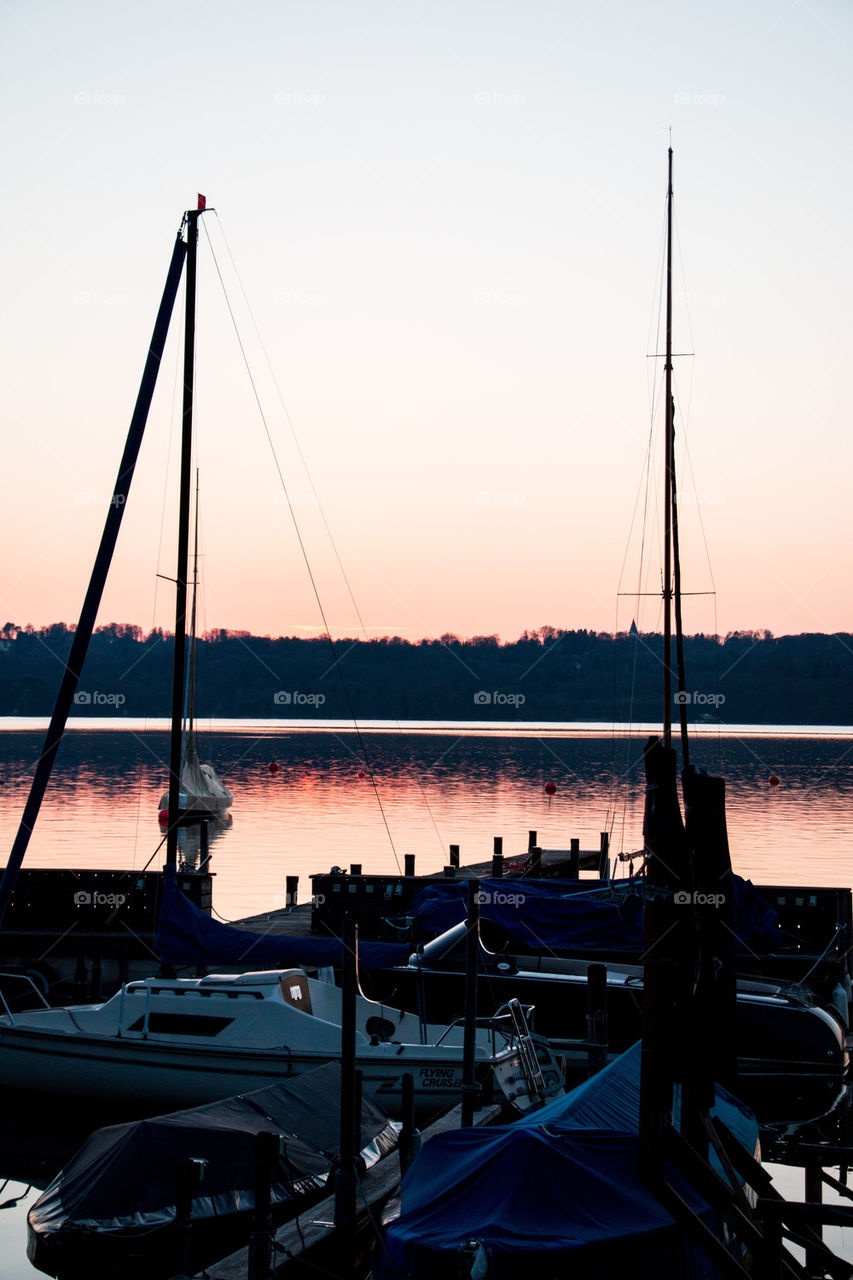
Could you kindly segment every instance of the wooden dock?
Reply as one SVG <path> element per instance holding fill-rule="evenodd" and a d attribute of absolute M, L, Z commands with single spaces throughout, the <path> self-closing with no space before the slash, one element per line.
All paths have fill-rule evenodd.
<path fill-rule="evenodd" d="M 270 1270 L 262 1272 L 264 1277 L 284 1278 L 312 1250 L 320 1246 L 334 1247 L 335 1196 L 331 1195 L 303 1215 L 287 1222 L 274 1232 L 272 1239 L 273 1262 Z M 358 1212 L 376 1218 L 402 1178 L 400 1158 L 392 1154 L 368 1170 L 358 1183 Z M 208 1265 L 206 1273 L 210 1280 L 260 1280 L 260 1275 L 254 1272 L 251 1246 L 247 1246 L 214 1265 Z M 423 1140 L 461 1126 L 461 1106 L 457 1106 L 429 1127 L 422 1135 Z M 501 1105 L 491 1105 L 475 1113 L 475 1126 L 495 1123 L 503 1109 Z"/>

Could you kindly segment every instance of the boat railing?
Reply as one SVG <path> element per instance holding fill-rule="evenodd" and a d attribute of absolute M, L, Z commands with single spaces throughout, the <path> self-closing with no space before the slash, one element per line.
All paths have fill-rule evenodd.
<path fill-rule="evenodd" d="M 51 1008 L 43 993 L 29 975 L 20 973 L 0 972 L 0 980 L 5 978 L 25 982 L 32 990 L 44 1008 Z M 14 1015 L 7 1001 L 1 984 L 0 986 L 0 998 L 5 1014 L 9 1019 L 11 1025 L 16 1026 Z"/>
<path fill-rule="evenodd" d="M 497 1037 L 502 1036 L 505 1046 L 514 1047 L 518 1041 L 517 1024 L 509 1005 L 503 1005 L 494 1014 L 477 1018 L 474 1025 L 479 1029 L 488 1029 L 491 1033 L 492 1054 L 497 1053 Z M 435 1042 L 436 1047 L 440 1046 L 449 1034 L 456 1028 L 464 1025 L 465 1017 L 459 1017 L 450 1023 Z M 533 1005 L 518 1006 L 527 1022 L 535 1009 Z"/>

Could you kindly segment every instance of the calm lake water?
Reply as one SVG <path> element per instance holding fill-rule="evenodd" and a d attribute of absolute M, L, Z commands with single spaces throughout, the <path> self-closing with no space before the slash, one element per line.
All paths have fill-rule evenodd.
<path fill-rule="evenodd" d="M 422 873 L 443 867 L 449 843 L 460 844 L 463 864 L 491 857 L 493 835 L 503 835 L 506 856 L 524 851 L 532 829 L 543 847 L 566 847 L 575 835 L 584 849 L 597 848 L 601 831 L 609 830 L 614 852 L 640 848 L 643 798 L 642 746 L 646 727 L 448 725 L 364 726 L 358 736 L 349 725 L 228 722 L 203 730 L 201 753 L 234 791 L 233 824 L 212 842 L 215 910 L 228 920 L 284 905 L 285 876 L 299 874 L 301 902 L 310 896 L 309 874 L 359 861 L 366 872 L 394 872 L 412 852 Z M 847 886 L 853 865 L 853 730 L 841 727 L 702 727 L 692 745 L 692 762 L 726 776 L 730 842 L 736 872 L 760 882 Z M 163 862 L 156 809 L 166 781 L 168 734 L 158 722 L 77 721 L 66 735 L 25 865 L 135 869 Z M 0 841 L 6 851 L 14 838 L 45 726 L 0 719 Z M 0 1212 L 0 1272 L 6 1280 L 31 1280 L 35 1274 L 24 1257 L 25 1211 L 39 1193 L 33 1191 L 20 1207 Z M 801 1198 L 801 1176 L 793 1172 L 787 1191 Z M 848 1257 L 853 1258 L 846 1230 L 834 1239 Z M 0 1200 L 24 1190 L 25 1184 L 10 1183 Z M 557 787 L 552 800 L 543 791 L 549 781 Z M 10 1163 L 0 1178 L 20 1172 Z"/>
<path fill-rule="evenodd" d="M 504 729 L 458 725 L 363 729 L 360 739 L 351 729 L 231 721 L 202 734 L 202 758 L 212 762 L 234 793 L 233 824 L 214 839 L 215 907 L 223 917 L 233 918 L 283 905 L 286 874 L 300 875 L 300 901 L 310 897 L 309 874 L 359 861 L 368 873 L 394 872 L 414 852 L 419 872 L 437 871 L 446 862 L 449 843 L 460 844 L 463 863 L 491 856 L 493 835 L 503 835 L 506 856 L 526 849 L 529 830 L 536 830 L 542 847 L 566 847 L 574 835 L 584 849 L 597 848 L 601 830 L 610 830 L 615 852 L 640 847 L 643 798 L 642 733 L 620 734 L 602 726 L 557 726 Z M 850 884 L 853 849 L 853 730 L 816 728 L 791 731 L 746 727 L 736 730 L 709 728 L 694 741 L 692 761 L 727 777 L 729 830 L 735 870 L 763 882 Z M 27 865 L 131 868 L 160 863 L 157 807 L 166 782 L 168 734 L 148 723 L 106 721 L 68 731 L 27 856 Z M 11 847 L 42 738 L 39 729 L 0 720 L 0 848 Z M 550 800 L 543 790 L 548 781 L 558 788 Z"/>

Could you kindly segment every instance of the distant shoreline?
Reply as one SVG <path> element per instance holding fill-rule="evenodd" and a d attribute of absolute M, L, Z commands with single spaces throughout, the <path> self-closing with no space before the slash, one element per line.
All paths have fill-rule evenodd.
<path fill-rule="evenodd" d="M 660 724 L 593 721 L 562 722 L 401 720 L 364 719 L 357 722 L 331 718 L 325 719 L 259 719 L 221 718 L 197 721 L 197 730 L 203 734 L 223 733 L 277 735 L 291 732 L 397 734 L 524 737 L 537 736 L 607 738 L 644 737 L 660 732 Z M 748 738 L 768 737 L 825 739 L 830 738 L 853 739 L 853 725 L 729 724 L 720 722 L 689 725 L 690 735 L 699 737 Z M 76 716 L 68 720 L 68 731 L 105 732 L 168 733 L 171 722 L 166 718 Z M 45 732 L 49 723 L 49 717 L 0 716 L 0 732 Z"/>

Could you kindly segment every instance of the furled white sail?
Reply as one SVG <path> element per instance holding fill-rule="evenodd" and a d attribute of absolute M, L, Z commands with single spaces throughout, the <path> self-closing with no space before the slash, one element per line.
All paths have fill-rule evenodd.
<path fill-rule="evenodd" d="M 212 765 L 200 762 L 193 732 L 189 732 L 186 736 L 179 803 L 182 810 L 197 810 L 215 813 L 223 813 L 233 804 L 233 793 L 221 782 Z M 161 798 L 160 809 L 167 809 L 169 800 L 168 791 Z"/>

